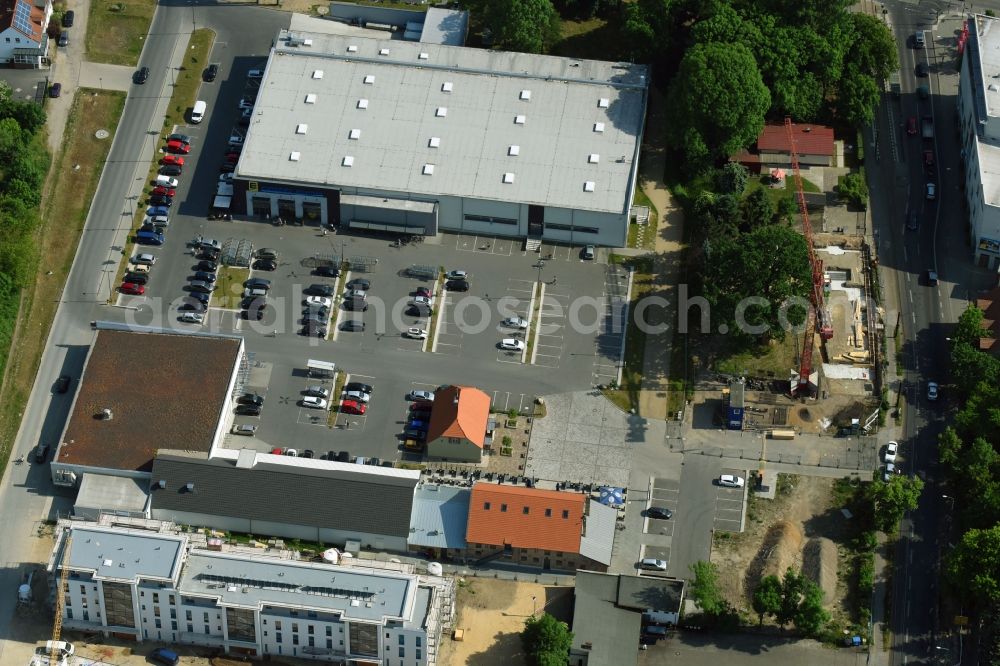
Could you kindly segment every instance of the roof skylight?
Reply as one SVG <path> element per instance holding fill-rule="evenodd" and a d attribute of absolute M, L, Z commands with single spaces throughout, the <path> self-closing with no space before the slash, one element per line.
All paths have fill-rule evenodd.
<path fill-rule="evenodd" d="M 598 154 L 589 154 L 588 159 L 588 163 L 592 164 L 596 164 L 599 163 L 600 159 L 600 155 Z"/>
<path fill-rule="evenodd" d="M 312 78 L 318 80 L 318 79 L 322 79 L 324 74 L 323 70 L 314 70 L 312 74 Z"/>
<path fill-rule="evenodd" d="M 435 165 L 428 163 L 423 165 L 422 171 L 423 175 L 432 175 L 434 172 Z"/>
<path fill-rule="evenodd" d="M 515 124 L 524 125 L 526 121 L 526 116 L 524 115 L 516 115 L 514 121 Z"/>
<path fill-rule="evenodd" d="M 358 51 L 358 47 L 355 45 L 349 45 L 346 50 L 350 53 L 354 53 Z"/>
<path fill-rule="evenodd" d="M 428 142 L 428 146 L 432 148 L 438 148 L 440 145 L 440 137 L 431 137 Z"/>
<path fill-rule="evenodd" d="M 442 83 L 441 90 L 444 92 L 449 93 L 453 91 L 453 82 L 449 81 L 445 81 L 447 82 Z"/>
<path fill-rule="evenodd" d="M 306 95 L 305 99 L 305 103 L 308 104 L 315 104 L 317 99 L 317 95 L 314 93 L 310 93 Z"/>
<path fill-rule="evenodd" d="M 447 115 L 447 111 L 448 111 L 447 107 L 437 107 L 437 108 L 435 113 L 436 117 L 446 117 Z"/>
<path fill-rule="evenodd" d="M 352 167 L 354 163 L 354 157 L 349 155 L 343 158 L 342 162 L 342 166 L 347 167 Z"/>
<path fill-rule="evenodd" d="M 593 192 L 595 191 L 595 187 L 596 185 L 594 181 L 585 181 L 584 184 L 584 191 L 589 192 Z"/>
<path fill-rule="evenodd" d="M 358 100 L 357 107 L 359 109 L 367 109 L 368 107 L 368 103 L 369 103 L 368 99 L 362 98 Z"/>
<path fill-rule="evenodd" d="M 366 84 L 370 84 L 368 85 L 374 84 L 375 80 L 375 76 L 370 74 L 365 76 L 362 83 Z"/>
<path fill-rule="evenodd" d="M 512 172 L 503 173 L 502 182 L 506 184 L 512 184 L 514 181 L 515 174 Z"/>
<path fill-rule="evenodd" d="M 599 108 L 608 108 L 609 106 L 609 99 L 607 98 L 600 98 L 598 104 Z"/>
<path fill-rule="evenodd" d="M 520 149 L 519 145 L 510 145 L 508 149 L 508 156 L 515 156 L 519 155 Z"/>
<path fill-rule="evenodd" d="M 350 130 L 349 135 L 349 139 L 356 140 L 360 138 L 361 134 L 361 130 L 356 128 Z"/>
<path fill-rule="evenodd" d="M 531 97 L 531 91 L 526 89 L 520 91 L 520 99 L 523 101 L 530 101 Z"/>
<path fill-rule="evenodd" d="M 298 151 L 292 151 L 289 156 L 289 160 L 295 162 L 299 161 L 300 157 L 300 152 Z"/>
<path fill-rule="evenodd" d="M 600 133 L 604 132 L 605 126 L 606 125 L 602 122 L 596 122 L 593 127 L 593 131 L 599 133 Z"/>
<path fill-rule="evenodd" d="M 425 52 L 421 52 L 420 54 L 419 52 L 418 58 L 421 60 L 426 60 L 429 58 L 429 54 Z"/>
<path fill-rule="evenodd" d="M 388 56 L 390 52 L 391 51 L 387 48 L 380 48 L 379 53 L 379 55 L 384 56 Z"/>
<path fill-rule="evenodd" d="M 308 130 L 308 125 L 304 123 L 299 123 L 296 127 L 295 133 L 302 135 L 306 134 Z"/>

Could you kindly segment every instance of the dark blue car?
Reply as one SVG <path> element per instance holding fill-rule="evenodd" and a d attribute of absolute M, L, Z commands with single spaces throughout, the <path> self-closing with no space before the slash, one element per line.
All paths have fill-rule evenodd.
<path fill-rule="evenodd" d="M 151 206 L 147 208 L 146 214 L 148 217 L 167 216 L 169 215 L 169 207 L 160 205 L 161 206 Z"/>

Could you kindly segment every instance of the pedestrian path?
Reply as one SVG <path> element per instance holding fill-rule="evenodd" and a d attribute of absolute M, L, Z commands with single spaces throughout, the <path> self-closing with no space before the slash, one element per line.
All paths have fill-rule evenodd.
<path fill-rule="evenodd" d="M 132 77 L 135 71 L 133 67 L 83 61 L 80 66 L 78 86 L 103 90 L 111 90 L 127 92 L 132 82 Z"/>

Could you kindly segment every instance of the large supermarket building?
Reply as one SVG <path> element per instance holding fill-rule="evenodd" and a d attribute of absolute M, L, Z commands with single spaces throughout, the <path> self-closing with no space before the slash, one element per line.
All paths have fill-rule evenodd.
<path fill-rule="evenodd" d="M 353 36 L 281 31 L 269 57 L 235 175 L 232 208 L 236 214 L 279 217 L 370 230 L 432 235 L 444 231 L 613 246 L 624 246 L 636 183 L 649 79 L 648 69 L 641 65 L 582 60 Z"/>

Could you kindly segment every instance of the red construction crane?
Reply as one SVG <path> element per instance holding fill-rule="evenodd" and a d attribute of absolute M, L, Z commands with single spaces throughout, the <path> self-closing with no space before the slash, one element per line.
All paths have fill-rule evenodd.
<path fill-rule="evenodd" d="M 812 291 L 811 296 L 812 306 L 808 311 L 800 365 L 798 386 L 793 388 L 793 394 L 808 387 L 812 370 L 812 358 L 815 334 L 818 328 L 823 341 L 833 338 L 832 320 L 824 302 L 825 278 L 822 261 L 817 257 L 814 246 L 812 230 L 802 184 L 793 125 L 790 117 L 785 117 L 785 125 L 789 140 L 789 147 L 796 185 L 796 195 L 802 219 L 804 236 L 806 240 L 812 276 Z"/>

